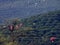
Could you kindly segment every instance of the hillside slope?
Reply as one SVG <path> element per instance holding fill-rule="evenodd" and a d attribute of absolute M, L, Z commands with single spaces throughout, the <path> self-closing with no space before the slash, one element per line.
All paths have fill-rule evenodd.
<path fill-rule="evenodd" d="M 58 45 L 60 44 L 60 11 L 55 11 L 53 12 L 46 13 L 44 14 L 40 14 L 36 16 L 32 16 L 28 18 L 22 19 L 21 22 L 23 25 L 22 27 L 17 30 L 13 30 L 15 31 L 12 33 L 13 36 L 12 36 L 11 35 L 11 32 L 7 29 L 3 29 L 5 30 L 0 31 L 0 37 L 2 38 L 3 37 L 2 41 L 0 38 L 0 44 L 3 45 L 2 43 L 10 45 L 9 44 L 11 43 L 11 39 L 11 37 L 13 37 L 12 39 L 13 40 L 14 38 L 14 42 L 12 42 L 13 43 L 16 45 Z M 57 38 L 53 41 L 55 42 L 51 42 L 50 38 L 52 37 L 53 37 Z M 10 44 L 12 45 L 14 44 Z M 1 33 L 2 33 L 2 34 L 1 35 Z M 8 44 L 8 42 L 9 42 L 9 43 Z M 16 44 L 15 43 L 16 41 Z"/>

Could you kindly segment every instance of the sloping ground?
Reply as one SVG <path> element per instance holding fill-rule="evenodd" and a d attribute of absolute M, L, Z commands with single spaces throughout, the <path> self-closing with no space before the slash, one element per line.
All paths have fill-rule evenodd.
<path fill-rule="evenodd" d="M 59 42 L 60 42 L 60 11 L 59 12 L 57 11 L 57 12 L 50 12 L 50 13 L 42 14 L 37 16 L 33 16 L 33 17 L 26 19 L 26 21 L 24 23 L 25 24 L 25 27 L 32 27 L 33 29 L 32 31 L 29 31 L 27 32 L 28 36 L 27 36 L 28 37 L 27 40 L 31 40 L 32 43 L 32 45 L 58 45 Z M 51 43 L 51 41 L 50 41 L 50 37 L 56 37 L 57 38 L 56 41 L 54 42 L 55 44 Z M 23 40 L 26 40 L 26 39 L 23 39 Z M 32 36 L 32 39 L 31 39 Z M 29 36 L 29 37 L 28 36 Z M 34 40 L 34 41 L 33 40 Z M 26 41 L 25 42 L 26 42 Z"/>
<path fill-rule="evenodd" d="M 9 30 L 6 29 L 4 29 L 4 31 L 1 31 L 0 33 L 2 33 L 3 32 L 3 34 L 0 34 L 0 45 L 3 45 L 4 44 L 4 45 L 60 45 L 60 11 L 55 11 L 55 12 L 49 12 L 50 13 L 40 14 L 36 16 L 33 16 L 29 18 L 26 18 L 21 20 L 23 24 L 23 26 L 19 29 L 17 31 L 15 30 L 14 33 L 11 33 Z M 57 38 L 54 40 L 54 42 L 52 42 L 50 39 L 51 37 L 54 37 Z M 14 42 L 11 42 L 11 40 L 13 40 L 14 39 Z M 11 34 L 12 34 L 12 35 Z M 3 38 L 2 37 L 3 37 Z M 2 38 L 2 39 L 1 39 Z"/>

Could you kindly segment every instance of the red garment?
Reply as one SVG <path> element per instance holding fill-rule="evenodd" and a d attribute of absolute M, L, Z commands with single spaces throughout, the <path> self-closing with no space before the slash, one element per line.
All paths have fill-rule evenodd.
<path fill-rule="evenodd" d="M 13 25 L 9 25 L 9 30 L 12 31 L 14 30 L 14 26 Z"/>
<path fill-rule="evenodd" d="M 15 29 L 19 29 L 19 26 L 17 25 L 16 24 Z"/>
<path fill-rule="evenodd" d="M 53 43 L 55 41 L 56 37 L 51 37 L 50 39 Z"/>

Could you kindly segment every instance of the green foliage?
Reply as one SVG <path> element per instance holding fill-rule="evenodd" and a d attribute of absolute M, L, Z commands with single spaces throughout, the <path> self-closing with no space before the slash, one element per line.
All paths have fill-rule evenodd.
<path fill-rule="evenodd" d="M 44 14 L 40 14 L 36 16 L 32 16 L 28 18 L 25 18 L 25 19 L 20 19 L 21 20 L 13 19 L 13 20 L 9 20 L 7 21 L 8 23 L 7 25 L 9 25 L 9 24 L 13 24 L 14 22 L 16 22 L 16 24 L 23 23 L 23 26 L 19 28 L 18 30 L 14 30 L 13 33 L 9 31 L 7 27 L 6 29 L 0 29 L 0 41 L 3 44 L 0 44 L 0 45 L 25 45 L 26 43 L 25 42 L 26 42 L 30 39 L 33 41 L 30 43 L 32 45 L 33 43 L 35 43 L 35 45 L 37 45 L 37 40 L 39 45 L 45 44 L 44 45 L 48 45 L 47 42 L 49 42 L 49 45 L 50 45 L 51 42 L 49 41 L 49 39 L 51 36 L 55 36 L 59 38 L 60 37 L 60 32 L 59 32 L 60 31 L 60 21 L 57 19 L 58 18 L 58 14 L 60 14 L 60 11 L 54 11 L 54 12 L 44 13 Z M 18 39 L 21 38 L 21 40 L 25 40 L 21 42 L 18 42 Z M 14 41 L 11 41 L 11 38 L 14 38 Z M 57 42 L 60 42 L 60 40 L 57 40 Z M 27 38 L 26 37 L 24 37 L 24 35 L 27 36 Z M 36 36 L 37 38 L 33 37 L 33 36 Z M 37 35 L 41 37 L 37 37 Z M 53 35 L 52 33 L 54 33 Z M 13 35 L 11 36 L 11 34 Z M 22 38 L 21 35 L 22 35 Z M 16 26 L 14 25 L 14 26 Z M 57 34 L 55 35 L 55 34 Z M 26 41 L 24 42 L 24 41 Z M 34 42 L 32 43 L 32 42 Z M 60 16 L 60 15 L 59 15 Z M 30 37 L 29 36 L 30 36 Z M 32 36 L 32 37 L 31 37 Z M 40 39 L 41 38 L 41 39 Z M 13 40 L 13 39 L 12 39 Z M 2 42 L 3 42 L 3 43 Z M 56 42 L 55 43 L 56 43 Z"/>

